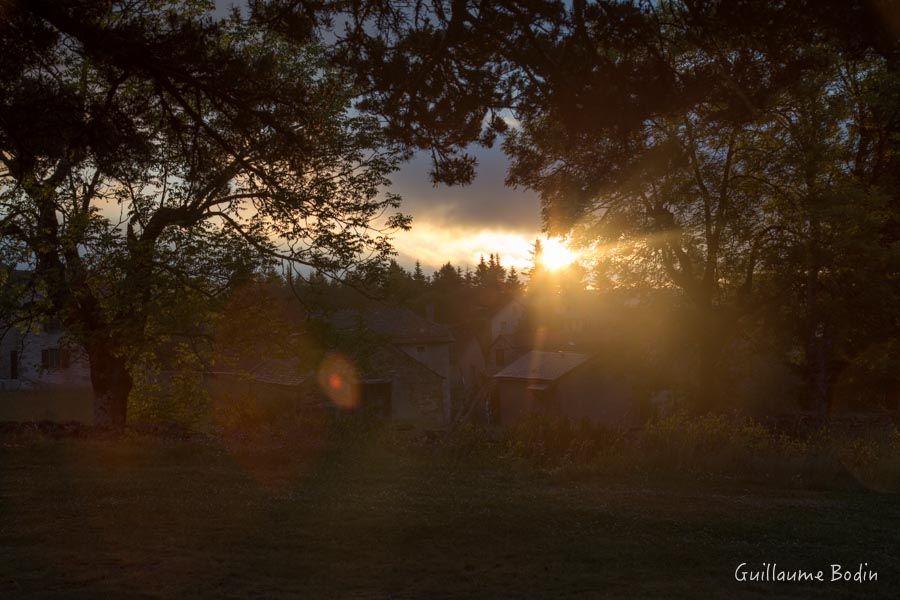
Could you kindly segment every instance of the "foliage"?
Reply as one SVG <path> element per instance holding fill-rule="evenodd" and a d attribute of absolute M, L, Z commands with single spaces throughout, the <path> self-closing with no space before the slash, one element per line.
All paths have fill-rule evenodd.
<path fill-rule="evenodd" d="M 205 2 L 118 2 L 88 6 L 74 2 L 14 5 L 0 32 L 0 44 L 21 46 L 0 74 L 0 159 L 0 247 L 27 250 L 26 260 L 49 307 L 89 353 L 98 403 L 98 420 L 121 425 L 135 369 L 148 349 L 166 342 L 156 337 L 164 313 L 190 295 L 218 298 L 242 273 L 280 261 L 303 264 L 339 277 L 352 268 L 381 264 L 391 253 L 390 232 L 408 225 L 406 216 L 392 213 L 400 201 L 395 195 L 379 193 L 404 152 L 386 140 L 376 119 L 349 110 L 354 91 L 327 62 L 315 44 L 292 45 L 237 14 L 218 22 L 208 17 Z"/>
<path fill-rule="evenodd" d="M 424 309 L 430 303 L 449 324 L 468 321 L 459 306 L 499 307 L 520 284 L 493 256 L 469 275 L 442 269 L 439 279 L 389 266 L 391 232 L 410 225 L 386 187 L 388 174 L 414 149 L 432 154 L 434 183 L 466 183 L 478 167 L 469 145 L 493 145 L 500 137 L 513 162 L 507 183 L 538 191 L 547 232 L 569 232 L 599 253 L 592 279 L 600 288 L 680 295 L 675 328 L 694 335 L 673 384 L 689 381 L 694 408 L 728 410 L 729 374 L 746 354 L 779 361 L 803 375 L 805 404 L 825 415 L 843 384 L 853 379 L 852 397 L 893 404 L 898 380 L 889 374 L 898 328 L 897 177 L 897 36 L 875 4 L 864 2 L 646 2 L 642 0 L 457 2 L 425 1 L 408 8 L 390 0 L 305 3 L 263 0 L 215 21 L 208 1 L 105 2 L 65 1 L 13 3 L 1 28 L 0 109 L 0 255 L 34 267 L 34 288 L 92 355 L 100 418 L 121 423 L 132 374 L 164 329 L 162 316 L 185 296 L 217 299 L 247 272 L 284 263 L 300 264 L 314 295 L 326 277 L 344 278 L 341 302 L 360 299 L 346 291 L 382 286 L 392 300 Z"/>
<path fill-rule="evenodd" d="M 791 437 L 749 419 L 712 414 L 693 418 L 680 413 L 652 423 L 644 431 L 629 433 L 606 430 L 585 424 L 573 425 L 565 420 L 529 419 L 509 429 L 500 439 L 504 453 L 553 472 L 586 478 L 598 476 L 627 476 L 678 479 L 727 479 L 784 486 L 842 489 L 848 487 L 887 491 L 900 491 L 900 434 L 895 426 L 877 426 L 861 430 L 819 429 Z M 466 439 L 461 446 L 467 448 L 479 447 Z M 461 444 L 451 437 L 455 453 Z"/>
<path fill-rule="evenodd" d="M 850 45 L 818 11 L 797 25 L 788 15 L 795 9 L 770 3 L 597 3 L 568 10 L 557 22 L 561 28 L 534 42 L 551 58 L 528 65 L 536 75 L 523 80 L 514 114 L 522 126 L 510 132 L 503 145 L 513 160 L 507 183 L 531 188 L 541 195 L 545 226 L 552 232 L 572 232 L 584 245 L 598 249 L 595 279 L 609 289 L 679 291 L 686 309 L 679 316 L 694 333 L 692 376 L 695 408 L 723 410 L 728 387 L 721 377 L 737 343 L 756 347 L 792 364 L 806 376 L 806 405 L 825 412 L 841 370 L 867 346 L 898 335 L 896 246 L 897 186 L 891 169 L 896 167 L 896 102 L 885 95 L 897 85 L 894 54 L 865 37 Z M 619 111 L 625 96 L 635 101 L 632 107 Z M 609 18 L 617 10 L 623 20 Z"/>

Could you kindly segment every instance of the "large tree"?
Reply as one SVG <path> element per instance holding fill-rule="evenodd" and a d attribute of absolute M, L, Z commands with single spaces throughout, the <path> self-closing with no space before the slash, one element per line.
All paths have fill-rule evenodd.
<path fill-rule="evenodd" d="M 797 6 L 758 2 L 622 2 L 574 3 L 550 33 L 535 36 L 534 46 L 543 56 L 521 80 L 516 115 L 522 124 L 504 144 L 514 160 L 508 181 L 540 192 L 546 227 L 557 232 L 579 232 L 588 243 L 599 244 L 609 282 L 679 289 L 693 310 L 692 323 L 698 342 L 697 400 L 702 408 L 726 397 L 715 385 L 723 369 L 723 344 L 745 322 L 788 311 L 800 316 L 803 360 L 814 405 L 826 407 L 833 325 L 840 314 L 848 325 L 851 308 L 881 314 L 896 336 L 896 317 L 868 293 L 869 306 L 862 308 L 859 295 L 847 295 L 848 274 L 875 273 L 887 267 L 887 281 L 896 286 L 896 272 L 883 236 L 897 220 L 895 184 L 886 174 L 895 163 L 897 109 L 872 89 L 896 80 L 896 42 L 884 37 L 866 8 L 852 4 L 832 8 L 845 19 L 843 25 L 819 6 L 802 15 Z"/>
<path fill-rule="evenodd" d="M 751 142 L 757 161 L 749 177 L 758 187 L 758 196 L 765 200 L 766 219 L 778 229 L 760 260 L 762 266 L 774 276 L 787 317 L 775 325 L 792 336 L 803 355 L 802 367 L 808 383 L 810 405 L 824 412 L 829 407 L 835 383 L 850 364 L 870 360 L 873 347 L 889 348 L 900 332 L 898 301 L 900 269 L 897 230 L 900 219 L 896 173 L 898 155 L 896 137 L 900 114 L 896 93 L 900 81 L 883 58 L 840 52 L 831 47 L 818 47 L 821 67 L 793 86 L 762 119 Z M 873 384 L 868 393 L 878 391 Z"/>
<path fill-rule="evenodd" d="M 0 242 L 25 253 L 34 278 L 33 286 L 88 353 L 98 424 L 122 425 L 132 384 L 134 363 L 148 345 L 148 323 L 155 308 L 179 301 L 179 290 L 191 287 L 213 295 L 227 286 L 232 275 L 262 261 L 276 260 L 305 265 L 336 276 L 355 267 L 383 261 L 392 252 L 387 232 L 406 225 L 406 217 L 391 213 L 399 199 L 380 192 L 401 153 L 383 139 L 376 120 L 347 112 L 354 93 L 324 60 L 315 45 L 290 43 L 237 15 L 219 22 L 211 19 L 207 2 L 44 2 L 4 4 L 5 19 L 0 28 L 0 44 L 7 59 L 0 70 Z"/>

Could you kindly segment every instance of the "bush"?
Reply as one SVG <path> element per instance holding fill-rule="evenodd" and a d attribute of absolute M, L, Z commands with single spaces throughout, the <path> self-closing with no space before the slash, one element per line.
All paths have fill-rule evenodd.
<path fill-rule="evenodd" d="M 691 416 L 678 414 L 649 424 L 642 432 L 623 432 L 593 426 L 586 422 L 573 424 L 564 419 L 530 418 L 499 433 L 471 426 L 460 427 L 445 438 L 441 448 L 455 458 L 483 458 L 492 456 L 518 459 L 559 476 L 584 478 L 594 475 L 631 475 L 678 479 L 725 479 L 818 489 L 840 489 L 863 488 L 881 491 L 900 491 L 900 433 L 893 427 L 852 432 L 823 428 L 802 436 L 792 437 L 775 431 L 747 417 L 719 415 Z"/>

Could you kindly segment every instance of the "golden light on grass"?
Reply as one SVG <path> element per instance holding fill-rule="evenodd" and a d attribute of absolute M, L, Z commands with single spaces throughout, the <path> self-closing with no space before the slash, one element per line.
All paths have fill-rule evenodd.
<path fill-rule="evenodd" d="M 558 238 L 549 238 L 542 241 L 543 251 L 541 258 L 541 262 L 544 267 L 549 270 L 559 270 L 569 266 L 578 259 L 578 254 L 567 246 L 565 242 Z"/>

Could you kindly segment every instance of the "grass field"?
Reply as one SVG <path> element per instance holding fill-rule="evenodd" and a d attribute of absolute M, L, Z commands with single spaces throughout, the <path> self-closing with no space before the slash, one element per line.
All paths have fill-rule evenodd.
<path fill-rule="evenodd" d="M 129 438 L 114 440 L 6 440 L 0 449 L 0 594 L 78 597 L 152 596 L 429 598 L 516 597 L 802 597 L 816 595 L 858 597 L 897 597 L 900 592 L 900 504 L 896 496 L 864 492 L 823 492 L 753 488 L 720 483 L 607 480 L 571 481 L 498 459 L 460 462 L 424 447 L 395 448 L 364 443 L 340 450 L 282 448 Z M 879 575 L 877 584 L 748 584 L 733 580 L 736 565 L 776 562 L 781 566 L 830 572 L 830 563 L 853 565 L 866 561 Z"/>

